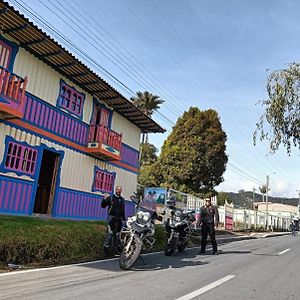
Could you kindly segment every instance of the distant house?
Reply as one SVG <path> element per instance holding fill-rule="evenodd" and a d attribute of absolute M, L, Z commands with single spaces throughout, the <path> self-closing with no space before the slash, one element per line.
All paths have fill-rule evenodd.
<path fill-rule="evenodd" d="M 106 219 L 106 210 L 101 209 L 101 202 L 104 194 L 113 192 L 115 186 L 121 184 L 126 198 L 135 190 L 139 165 L 139 144 L 141 132 L 165 132 L 158 124 L 144 114 L 116 90 L 30 21 L 5 2 L 0 2 L 0 133 L 0 214 L 8 214 L 25 215 L 42 214 L 60 218 L 83 219 Z"/>

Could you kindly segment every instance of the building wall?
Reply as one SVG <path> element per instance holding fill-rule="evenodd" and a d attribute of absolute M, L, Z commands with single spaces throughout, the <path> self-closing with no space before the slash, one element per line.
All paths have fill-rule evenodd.
<path fill-rule="evenodd" d="M 20 48 L 15 60 L 13 71 L 21 77 L 27 76 L 29 78 L 27 87 L 27 91 L 31 94 L 51 104 L 51 105 L 56 106 L 57 100 L 59 95 L 60 79 L 62 79 L 69 85 L 76 88 L 76 90 L 86 95 L 83 110 L 83 117 L 82 121 L 89 124 L 91 119 L 93 106 L 93 97 L 90 95 L 53 69 L 22 48 Z M 141 130 L 128 120 L 120 115 L 116 112 L 113 112 L 112 126 L 112 130 L 123 134 L 123 142 L 138 150 Z"/>
<path fill-rule="evenodd" d="M 55 151 L 61 155 L 61 160 L 52 211 L 53 216 L 62 218 L 95 219 L 106 219 L 106 211 L 100 208 L 104 193 L 93 190 L 93 186 L 96 167 L 115 174 L 114 186 L 123 185 L 123 195 L 127 200 L 136 188 L 138 164 L 138 153 L 140 133 L 140 129 L 128 120 L 114 111 L 111 129 L 122 134 L 122 149 L 123 155 L 120 162 L 116 161 L 108 161 L 94 157 L 87 153 L 86 148 L 87 142 L 86 137 L 92 114 L 93 106 L 93 98 L 60 74 L 20 47 L 12 71 L 19 76 L 28 78 L 28 84 L 26 89 L 27 105 L 22 119 L 0 120 L 0 163 L 4 164 L 4 153 L 7 148 L 5 142 L 9 136 L 15 142 L 21 142 L 38 150 L 40 165 L 43 149 L 49 149 Z M 32 214 L 36 191 L 38 182 L 39 170 L 33 176 L 21 175 L 16 172 L 9 172 L 2 167 L 0 171 L 0 213 L 8 213 L 28 215 Z M 72 117 L 57 107 L 61 79 L 81 93 L 85 94 L 82 120 Z M 132 204 L 127 203 L 127 215 L 133 212 Z"/>

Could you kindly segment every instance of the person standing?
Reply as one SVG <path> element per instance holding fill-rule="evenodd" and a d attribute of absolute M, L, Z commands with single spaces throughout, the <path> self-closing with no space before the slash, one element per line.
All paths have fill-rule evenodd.
<path fill-rule="evenodd" d="M 292 236 L 296 236 L 295 229 L 296 231 L 296 227 L 294 221 L 293 219 L 290 225 L 292 234 Z"/>
<path fill-rule="evenodd" d="M 199 222 L 201 226 L 201 245 L 200 254 L 204 254 L 206 250 L 207 239 L 208 235 L 209 234 L 211 241 L 213 250 L 213 254 L 216 255 L 218 254 L 217 248 L 217 244 L 215 236 L 215 228 L 217 228 L 219 221 L 219 217 L 218 208 L 214 206 L 212 206 L 211 199 L 212 198 L 206 198 L 205 201 L 205 206 L 202 207 L 200 211 L 200 218 Z"/>
<path fill-rule="evenodd" d="M 115 190 L 115 194 L 110 195 L 103 200 L 101 205 L 103 209 L 104 208 L 108 207 L 108 216 L 107 225 L 108 233 L 106 239 L 104 243 L 104 251 L 107 255 L 109 248 L 113 246 L 118 253 L 118 248 L 119 244 L 118 239 L 118 235 L 122 228 L 122 221 L 125 221 L 125 199 L 121 196 L 122 192 L 122 186 L 117 186 Z"/>

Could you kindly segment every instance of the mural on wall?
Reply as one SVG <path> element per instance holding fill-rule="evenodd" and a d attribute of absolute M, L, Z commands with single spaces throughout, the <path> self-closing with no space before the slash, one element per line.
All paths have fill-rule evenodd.
<path fill-rule="evenodd" d="M 164 206 L 166 197 L 167 191 L 165 188 L 155 187 L 146 187 L 144 191 L 144 197 L 142 201 L 141 206 L 150 210 L 156 210 L 157 206 Z"/>

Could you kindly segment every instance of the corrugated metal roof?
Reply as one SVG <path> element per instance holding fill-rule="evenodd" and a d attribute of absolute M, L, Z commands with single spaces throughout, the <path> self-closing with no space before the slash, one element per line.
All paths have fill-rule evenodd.
<path fill-rule="evenodd" d="M 0 28 L 2 33 L 8 34 L 20 43 L 21 46 L 61 74 L 90 94 L 97 97 L 102 101 L 106 103 L 117 112 L 129 120 L 137 126 L 144 132 L 164 132 L 165 130 L 151 118 L 147 116 L 132 103 L 111 86 L 97 74 L 89 68 L 50 36 L 44 32 L 23 15 L 6 2 L 1 0 L 0 3 Z"/>

